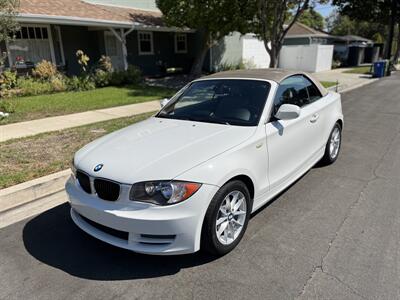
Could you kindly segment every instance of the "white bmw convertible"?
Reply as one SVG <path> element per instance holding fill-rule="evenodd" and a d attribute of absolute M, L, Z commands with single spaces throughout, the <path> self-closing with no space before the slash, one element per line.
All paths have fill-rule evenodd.
<path fill-rule="evenodd" d="M 325 164 L 334 163 L 340 153 L 343 118 L 340 95 L 326 90 L 308 74 L 278 70 L 247 70 L 218 73 L 193 81 L 163 104 L 162 109 L 153 117 L 103 137 L 89 144 L 77 152 L 73 160 L 73 175 L 65 185 L 71 205 L 71 216 L 76 225 L 92 236 L 113 245 L 146 254 L 178 254 L 191 253 L 202 249 L 221 256 L 235 248 L 245 233 L 250 215 L 295 181 L 321 160 Z"/>

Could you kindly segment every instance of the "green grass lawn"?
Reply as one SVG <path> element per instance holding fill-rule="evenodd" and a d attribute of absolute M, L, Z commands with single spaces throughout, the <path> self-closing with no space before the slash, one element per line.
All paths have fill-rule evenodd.
<path fill-rule="evenodd" d="M 371 74 L 370 69 L 371 71 L 371 66 L 359 66 L 346 71 L 343 73 L 352 74 Z"/>
<path fill-rule="evenodd" d="M 127 87 L 109 87 L 81 92 L 68 92 L 28 97 L 24 97 L 5 100 L 0 100 L 10 102 L 16 111 L 7 118 L 0 120 L 0 125 L 48 117 L 68 114 L 104 108 L 143 102 L 160 99 L 172 96 L 174 91 L 166 88 L 145 86 L 131 86 Z"/>
<path fill-rule="evenodd" d="M 326 81 L 321 81 L 321 84 L 326 88 L 328 88 L 336 85 L 337 83 L 338 82 Z"/>
<path fill-rule="evenodd" d="M 149 113 L 132 117 L 122 118 L 69 129 L 36 135 L 31 137 L 21 138 L 0 143 L 0 189 L 64 170 L 70 167 L 71 160 L 75 152 L 91 141 L 104 135 L 145 119 L 153 114 Z"/>

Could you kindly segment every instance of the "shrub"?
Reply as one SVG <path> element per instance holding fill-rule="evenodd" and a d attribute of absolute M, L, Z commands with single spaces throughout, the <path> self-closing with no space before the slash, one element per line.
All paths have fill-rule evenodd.
<path fill-rule="evenodd" d="M 56 66 L 52 63 L 48 61 L 44 60 L 41 61 L 41 62 L 36 65 L 32 72 L 33 76 L 34 76 L 42 80 L 48 80 L 58 75 L 58 71 Z"/>
<path fill-rule="evenodd" d="M 102 55 L 98 62 L 97 69 L 103 70 L 103 71 L 111 73 L 113 71 L 113 67 L 111 58 L 108 56 Z"/>
<path fill-rule="evenodd" d="M 220 64 L 219 65 L 216 69 L 217 72 L 225 71 L 229 71 L 236 70 L 245 69 L 245 66 L 243 62 L 239 62 L 235 64 L 236 63 L 229 63 L 225 62 Z"/>
<path fill-rule="evenodd" d="M 91 76 L 94 82 L 97 87 L 104 87 L 109 85 L 112 77 L 113 68 L 111 58 L 107 56 L 102 55 L 97 64 L 96 68 L 92 74 Z"/>
<path fill-rule="evenodd" d="M 0 100 L 0 112 L 11 113 L 15 112 L 15 103 L 13 101 L 7 100 Z"/>
<path fill-rule="evenodd" d="M 113 74 L 100 69 L 97 69 L 92 76 L 92 78 L 94 82 L 97 87 L 104 87 L 109 85 L 111 80 L 112 75 Z"/>
<path fill-rule="evenodd" d="M 67 89 L 70 91 L 85 91 L 95 89 L 95 84 L 89 76 L 84 76 L 76 77 L 78 76 L 73 76 L 67 80 Z"/>
<path fill-rule="evenodd" d="M 67 90 L 67 87 L 66 78 L 62 76 L 55 76 L 57 77 L 53 77 L 50 81 L 50 83 L 54 92 L 62 92 Z"/>
<path fill-rule="evenodd" d="M 0 90 L 0 98 L 4 98 L 5 99 L 14 97 L 19 96 L 21 95 L 21 91 L 18 89 L 12 88 L 14 89 L 8 89 Z"/>
<path fill-rule="evenodd" d="M 123 71 L 115 71 L 117 72 L 113 72 L 111 77 L 110 80 L 110 84 L 113 86 L 120 86 L 124 84 L 125 78 L 125 72 Z"/>
<path fill-rule="evenodd" d="M 125 77 L 126 84 L 133 84 L 141 82 L 142 78 L 141 72 L 139 68 L 135 66 L 131 65 L 129 65 L 127 71 L 125 72 L 126 74 L 126 79 Z"/>
<path fill-rule="evenodd" d="M 4 72 L 0 74 L 0 90 L 9 90 L 15 87 L 17 82 L 17 76 L 15 72 L 9 71 L 4 71 Z"/>
<path fill-rule="evenodd" d="M 33 78 L 27 77 L 23 77 L 18 79 L 17 84 L 17 89 L 19 89 L 19 94 L 25 96 L 38 95 L 45 94 L 53 92 L 53 88 L 51 82 L 47 81 L 42 81 L 36 80 Z"/>
<path fill-rule="evenodd" d="M 111 85 L 119 86 L 122 85 L 134 84 L 138 83 L 142 80 L 141 73 L 141 72 L 136 66 L 130 65 L 127 71 L 118 71 L 113 73 L 110 81 Z"/>

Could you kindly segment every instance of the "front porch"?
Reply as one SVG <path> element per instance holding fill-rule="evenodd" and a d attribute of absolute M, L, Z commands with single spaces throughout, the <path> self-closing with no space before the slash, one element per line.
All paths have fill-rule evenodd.
<path fill-rule="evenodd" d="M 21 30 L 15 33 L 15 40 L 4 46 L 8 54 L 7 66 L 21 70 L 33 68 L 37 63 L 43 60 L 51 61 L 68 75 L 77 75 L 80 71 L 80 66 L 77 61 L 76 56 L 77 50 L 83 50 L 90 58 L 90 65 L 94 65 L 103 54 L 111 58 L 115 70 L 126 70 L 129 64 L 139 67 L 144 75 L 151 76 L 165 75 L 167 68 L 174 68 L 180 70 L 184 73 L 188 72 L 196 54 L 197 44 L 197 34 L 192 31 L 175 30 L 168 28 L 136 27 L 124 28 L 97 26 L 84 26 L 53 24 L 21 23 Z"/>

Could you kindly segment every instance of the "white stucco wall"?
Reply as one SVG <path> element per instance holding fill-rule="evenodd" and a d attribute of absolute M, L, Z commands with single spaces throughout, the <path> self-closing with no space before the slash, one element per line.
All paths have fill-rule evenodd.
<path fill-rule="evenodd" d="M 270 57 L 268 53 L 265 48 L 264 42 L 260 40 L 253 34 L 248 34 L 243 37 L 243 54 L 242 58 L 244 63 L 254 68 L 268 68 L 270 63 Z"/>
<path fill-rule="evenodd" d="M 211 69 L 215 71 L 219 71 L 223 65 L 228 66 L 236 66 L 242 62 L 243 46 L 243 42 L 241 34 L 237 32 L 234 32 L 229 35 L 225 36 L 216 46 L 212 47 L 211 52 Z"/>
<path fill-rule="evenodd" d="M 211 66 L 214 71 L 219 71 L 222 66 L 236 66 L 242 62 L 246 68 L 269 68 L 270 58 L 265 48 L 263 41 L 259 40 L 254 34 L 249 34 L 243 35 L 238 32 L 235 32 L 225 37 L 215 46 L 211 49 Z"/>
<path fill-rule="evenodd" d="M 279 62 L 279 66 L 280 68 L 310 72 L 318 72 L 330 70 L 332 65 L 333 55 L 333 45 L 318 45 L 314 44 L 312 45 L 290 46 L 283 46 L 280 53 Z"/>

